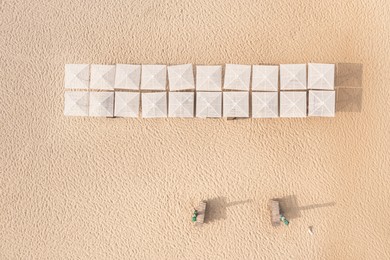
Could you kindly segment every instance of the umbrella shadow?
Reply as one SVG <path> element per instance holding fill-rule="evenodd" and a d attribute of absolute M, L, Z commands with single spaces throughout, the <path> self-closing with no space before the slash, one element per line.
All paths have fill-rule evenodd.
<path fill-rule="evenodd" d="M 239 201 L 235 201 L 228 203 L 226 197 L 218 197 L 216 198 L 210 199 L 206 201 L 207 205 L 205 217 L 205 223 L 209 223 L 217 221 L 226 219 L 227 217 L 227 208 L 239 205 L 248 203 L 252 201 L 251 199 Z"/>
<path fill-rule="evenodd" d="M 362 84 L 363 72 L 363 64 L 357 63 L 338 63 L 336 66 L 336 76 L 335 80 L 336 84 L 336 112 L 361 112 L 362 106 L 362 100 L 363 88 Z"/>

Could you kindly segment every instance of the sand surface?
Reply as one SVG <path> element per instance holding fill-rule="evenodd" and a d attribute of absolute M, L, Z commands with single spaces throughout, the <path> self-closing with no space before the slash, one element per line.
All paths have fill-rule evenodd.
<path fill-rule="evenodd" d="M 0 259 L 390 259 L 390 192 L 390 115 L 389 111 L 390 89 L 390 0 L 342 1 L 338 0 L 256 1 L 243 0 L 89 1 L 1 0 L 0 8 Z M 346 74 L 338 79 L 345 88 L 338 91 L 340 105 L 336 118 L 281 119 L 273 120 L 170 120 L 72 118 L 63 116 L 63 89 L 64 63 L 165 63 L 222 64 L 226 63 L 271 64 L 310 61 L 337 63 L 356 63 L 338 68 Z M 281 198 L 286 205 L 290 226 L 271 227 L 266 205 L 269 198 Z M 209 201 L 209 214 L 203 228 L 194 228 L 191 222 L 192 209 L 202 198 Z M 308 233 L 308 226 L 313 226 L 314 235 Z"/>

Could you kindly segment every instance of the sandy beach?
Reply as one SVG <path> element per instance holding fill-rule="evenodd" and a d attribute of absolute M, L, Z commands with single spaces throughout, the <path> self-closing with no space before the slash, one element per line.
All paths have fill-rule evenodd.
<path fill-rule="evenodd" d="M 0 7 L 0 259 L 333 259 L 390 259 L 390 229 L 388 218 L 390 211 L 390 115 L 389 111 L 390 89 L 390 30 L 390 1 L 382 0 L 348 1 L 324 0 L 208 1 L 204 0 L 120 1 L 22 1 L 2 0 Z M 183 119 L 114 119 L 64 116 L 64 65 L 68 63 L 109 64 L 179 64 L 183 63 L 204 64 L 271 64 L 309 62 L 338 63 L 337 92 L 337 113 L 335 118 L 217 120 Z M 291 225 L 275 228 L 271 226 L 267 205 L 270 198 L 281 198 Z M 191 221 L 192 210 L 202 200 L 208 201 L 208 214 L 202 227 L 197 229 Z"/>

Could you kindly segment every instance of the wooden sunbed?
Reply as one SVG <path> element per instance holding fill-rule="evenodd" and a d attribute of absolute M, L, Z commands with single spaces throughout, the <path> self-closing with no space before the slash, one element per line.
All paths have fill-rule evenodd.
<path fill-rule="evenodd" d="M 205 201 L 201 201 L 198 207 L 196 207 L 196 209 L 198 212 L 198 214 L 195 225 L 197 226 L 201 226 L 204 222 L 205 215 L 206 211 L 206 203 Z"/>
<path fill-rule="evenodd" d="M 279 201 L 274 200 L 270 200 L 269 203 L 269 207 L 271 215 L 271 222 L 272 226 L 279 226 L 281 221 L 280 220 L 280 210 Z"/>

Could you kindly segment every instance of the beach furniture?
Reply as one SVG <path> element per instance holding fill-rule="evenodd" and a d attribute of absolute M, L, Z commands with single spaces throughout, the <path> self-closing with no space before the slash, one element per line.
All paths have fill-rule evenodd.
<path fill-rule="evenodd" d="M 279 226 L 281 222 L 280 217 L 281 213 L 280 212 L 280 208 L 279 201 L 275 200 L 270 200 L 269 203 L 269 208 L 271 216 L 271 222 L 272 226 Z"/>
<path fill-rule="evenodd" d="M 145 118 L 162 118 L 167 117 L 167 96 L 166 92 L 157 92 L 153 93 L 142 93 L 142 117 Z"/>
<path fill-rule="evenodd" d="M 308 88 L 310 89 L 327 90 L 334 90 L 335 72 L 335 65 L 333 64 L 325 64 L 309 63 L 308 66 Z"/>
<path fill-rule="evenodd" d="M 223 95 L 223 116 L 229 118 L 245 118 L 249 117 L 249 93 L 247 92 L 243 92 L 234 91 L 230 92 L 224 92 Z"/>
<path fill-rule="evenodd" d="M 140 98 L 140 94 L 135 92 L 115 92 L 115 103 L 114 116 L 117 117 L 138 117 L 139 113 Z"/>
<path fill-rule="evenodd" d="M 196 117 L 203 118 L 218 118 L 222 117 L 222 92 L 197 92 L 196 95 Z"/>
<path fill-rule="evenodd" d="M 278 101 L 278 92 L 252 92 L 252 117 L 255 118 L 274 118 L 278 117 L 278 108 L 279 110 Z"/>
<path fill-rule="evenodd" d="M 166 86 L 167 72 L 166 65 L 142 65 L 141 70 L 141 89 L 144 90 L 166 90 Z"/>
<path fill-rule="evenodd" d="M 191 90 L 195 89 L 194 79 L 193 68 L 192 64 L 184 64 L 180 65 L 176 65 L 168 66 L 168 72 L 169 90 L 172 91 L 187 90 Z"/>
<path fill-rule="evenodd" d="M 252 90 L 255 91 L 278 91 L 279 66 L 253 65 L 252 70 Z"/>
<path fill-rule="evenodd" d="M 283 90 L 303 90 L 307 89 L 306 80 L 306 64 L 281 64 L 280 67 L 280 89 Z"/>
<path fill-rule="evenodd" d="M 222 89 L 222 66 L 196 66 L 196 90 L 199 91 L 221 91 Z"/>
<path fill-rule="evenodd" d="M 92 63 L 91 68 L 90 89 L 109 90 L 114 90 L 115 82 L 115 65 L 101 65 L 93 64 Z"/>
<path fill-rule="evenodd" d="M 64 115 L 67 116 L 88 116 L 89 110 L 89 92 L 83 91 L 66 91 L 64 97 Z"/>
<path fill-rule="evenodd" d="M 168 116 L 171 117 L 175 117 L 190 118 L 194 117 L 194 93 L 192 92 L 169 92 L 169 103 Z"/>
<path fill-rule="evenodd" d="M 114 92 L 90 92 L 89 112 L 89 116 L 98 117 L 113 117 L 114 99 Z"/>
<path fill-rule="evenodd" d="M 196 209 L 197 213 L 195 224 L 197 226 L 201 226 L 204 222 L 206 212 L 206 208 L 207 204 L 205 201 L 201 201 Z"/>
<path fill-rule="evenodd" d="M 307 115 L 307 95 L 306 91 L 281 91 L 280 94 L 280 117 L 292 117 L 290 118 L 299 117 L 306 117 Z"/>
<path fill-rule="evenodd" d="M 139 90 L 141 73 L 141 66 L 139 65 L 123 64 L 116 64 L 115 71 L 115 89 L 137 90 Z"/>
<path fill-rule="evenodd" d="M 225 68 L 224 87 L 225 90 L 234 90 L 249 91 L 250 87 L 251 66 L 249 65 L 231 64 L 226 64 Z"/>
<path fill-rule="evenodd" d="M 328 117 L 334 117 L 335 115 L 335 91 L 317 90 L 310 90 L 309 93 L 309 105 L 308 114 L 309 116 Z"/>
<path fill-rule="evenodd" d="M 90 65 L 88 64 L 66 64 L 65 67 L 65 72 L 64 85 L 65 89 L 88 89 L 89 87 L 90 71 Z"/>

